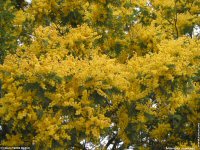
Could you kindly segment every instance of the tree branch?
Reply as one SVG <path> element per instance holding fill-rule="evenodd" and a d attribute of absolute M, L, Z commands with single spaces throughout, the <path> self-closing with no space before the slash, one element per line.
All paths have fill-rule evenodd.
<path fill-rule="evenodd" d="M 177 17 L 177 10 L 176 1 L 175 3 L 175 7 L 174 5 L 175 10 L 175 14 L 174 23 L 176 34 L 176 39 L 178 39 L 179 35 L 177 25 L 178 18 Z"/>
<path fill-rule="evenodd" d="M 106 150 L 108 148 L 111 143 L 112 145 L 112 143 L 116 138 L 118 134 L 117 132 L 107 143 L 105 147 Z"/>

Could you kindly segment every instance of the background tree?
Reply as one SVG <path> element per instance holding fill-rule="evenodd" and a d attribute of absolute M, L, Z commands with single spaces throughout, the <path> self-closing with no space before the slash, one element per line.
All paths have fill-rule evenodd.
<path fill-rule="evenodd" d="M 1 88 L 0 111 L 2 129 L 1 146 L 30 146 L 35 149 L 63 148 L 68 149 L 103 149 L 165 149 L 165 147 L 190 147 L 197 148 L 197 127 L 199 120 L 199 89 L 200 74 L 199 63 L 199 37 L 194 35 L 193 28 L 199 25 L 200 4 L 198 0 L 169 0 L 165 2 L 159 0 L 141 1 L 122 0 L 34 0 L 30 3 L 18 0 L 2 2 L 0 16 L 6 16 L 1 21 L 3 37 L 7 40 L 2 41 L 1 52 L 2 53 L 0 70 Z"/>

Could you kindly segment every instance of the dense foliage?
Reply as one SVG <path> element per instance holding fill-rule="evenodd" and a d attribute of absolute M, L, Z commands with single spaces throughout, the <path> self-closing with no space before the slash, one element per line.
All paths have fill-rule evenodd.
<path fill-rule="evenodd" d="M 77 149 L 121 149 L 127 148 L 160 150 L 166 147 L 188 147 L 197 148 L 197 126 L 200 119 L 200 48 L 199 35 L 193 32 L 195 27 L 200 26 L 200 0 L 194 0 L 75 0 L 34 0 L 30 3 L 22 0 L 0 0 L 0 9 L 0 102 L 1 146 L 30 146 L 35 149 L 50 149 L 54 148 Z"/>

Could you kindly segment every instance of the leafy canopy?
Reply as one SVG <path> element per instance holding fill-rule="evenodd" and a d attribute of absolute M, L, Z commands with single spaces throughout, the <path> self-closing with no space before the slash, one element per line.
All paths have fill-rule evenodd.
<path fill-rule="evenodd" d="M 200 118 L 199 112 L 200 108 L 200 88 L 199 84 L 200 80 L 200 47 L 199 36 L 193 32 L 194 27 L 200 25 L 200 4 L 199 0 L 135 0 L 32 0 L 31 4 L 21 0 L 7 1 L 0 1 L 0 37 L 1 41 L 0 48 L 0 95 L 0 117 L 3 130 L 0 138 L 2 146 L 30 146 L 35 149 L 57 149 L 61 148 L 70 149 L 108 149 L 122 149 L 133 147 L 137 149 L 163 149 L 167 147 L 197 147 L 197 125 Z"/>

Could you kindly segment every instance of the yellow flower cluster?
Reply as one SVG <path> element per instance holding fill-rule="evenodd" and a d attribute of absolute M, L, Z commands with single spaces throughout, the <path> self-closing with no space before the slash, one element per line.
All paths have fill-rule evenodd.
<path fill-rule="evenodd" d="M 165 137 L 166 136 L 168 135 L 171 130 L 170 125 L 168 124 L 159 124 L 157 128 L 153 130 L 152 129 L 151 136 L 157 140 L 162 141 Z"/>
<path fill-rule="evenodd" d="M 199 122 L 199 80 L 200 56 L 199 52 L 200 46 L 199 38 L 192 36 L 190 31 L 199 20 L 197 13 L 199 6 L 192 6 L 192 1 L 196 4 L 196 0 L 186 1 L 182 0 L 178 1 L 171 0 L 164 2 L 160 0 L 140 0 L 136 1 L 122 0 L 99 0 L 93 1 L 69 0 L 32 0 L 31 5 L 26 6 L 24 10 L 20 9 L 14 13 L 13 25 L 20 27 L 20 34 L 13 30 L 13 35 L 20 35 L 17 39 L 20 43 L 15 52 L 7 54 L 0 67 L 0 116 L 2 124 L 10 127 L 2 140 L 2 145 L 15 146 L 26 144 L 26 139 L 29 139 L 28 144 L 35 145 L 36 149 L 51 149 L 59 146 L 68 149 L 74 148 L 82 149 L 80 142 L 86 141 L 99 146 L 99 140 L 103 137 L 114 139 L 111 143 L 123 143 L 125 149 L 129 144 L 141 149 L 141 145 L 146 144 L 149 149 L 151 142 L 163 146 L 170 141 L 174 141 L 181 146 L 182 142 L 188 139 L 180 139 L 185 136 L 194 136 L 196 130 L 189 130 Z M 183 132 L 184 136 L 178 137 L 179 132 Z M 174 125 L 174 120 L 181 123 Z M 187 11 L 182 8 L 187 6 Z M 185 127 L 185 132 L 180 128 Z M 188 116 L 182 119 L 185 114 Z"/>

